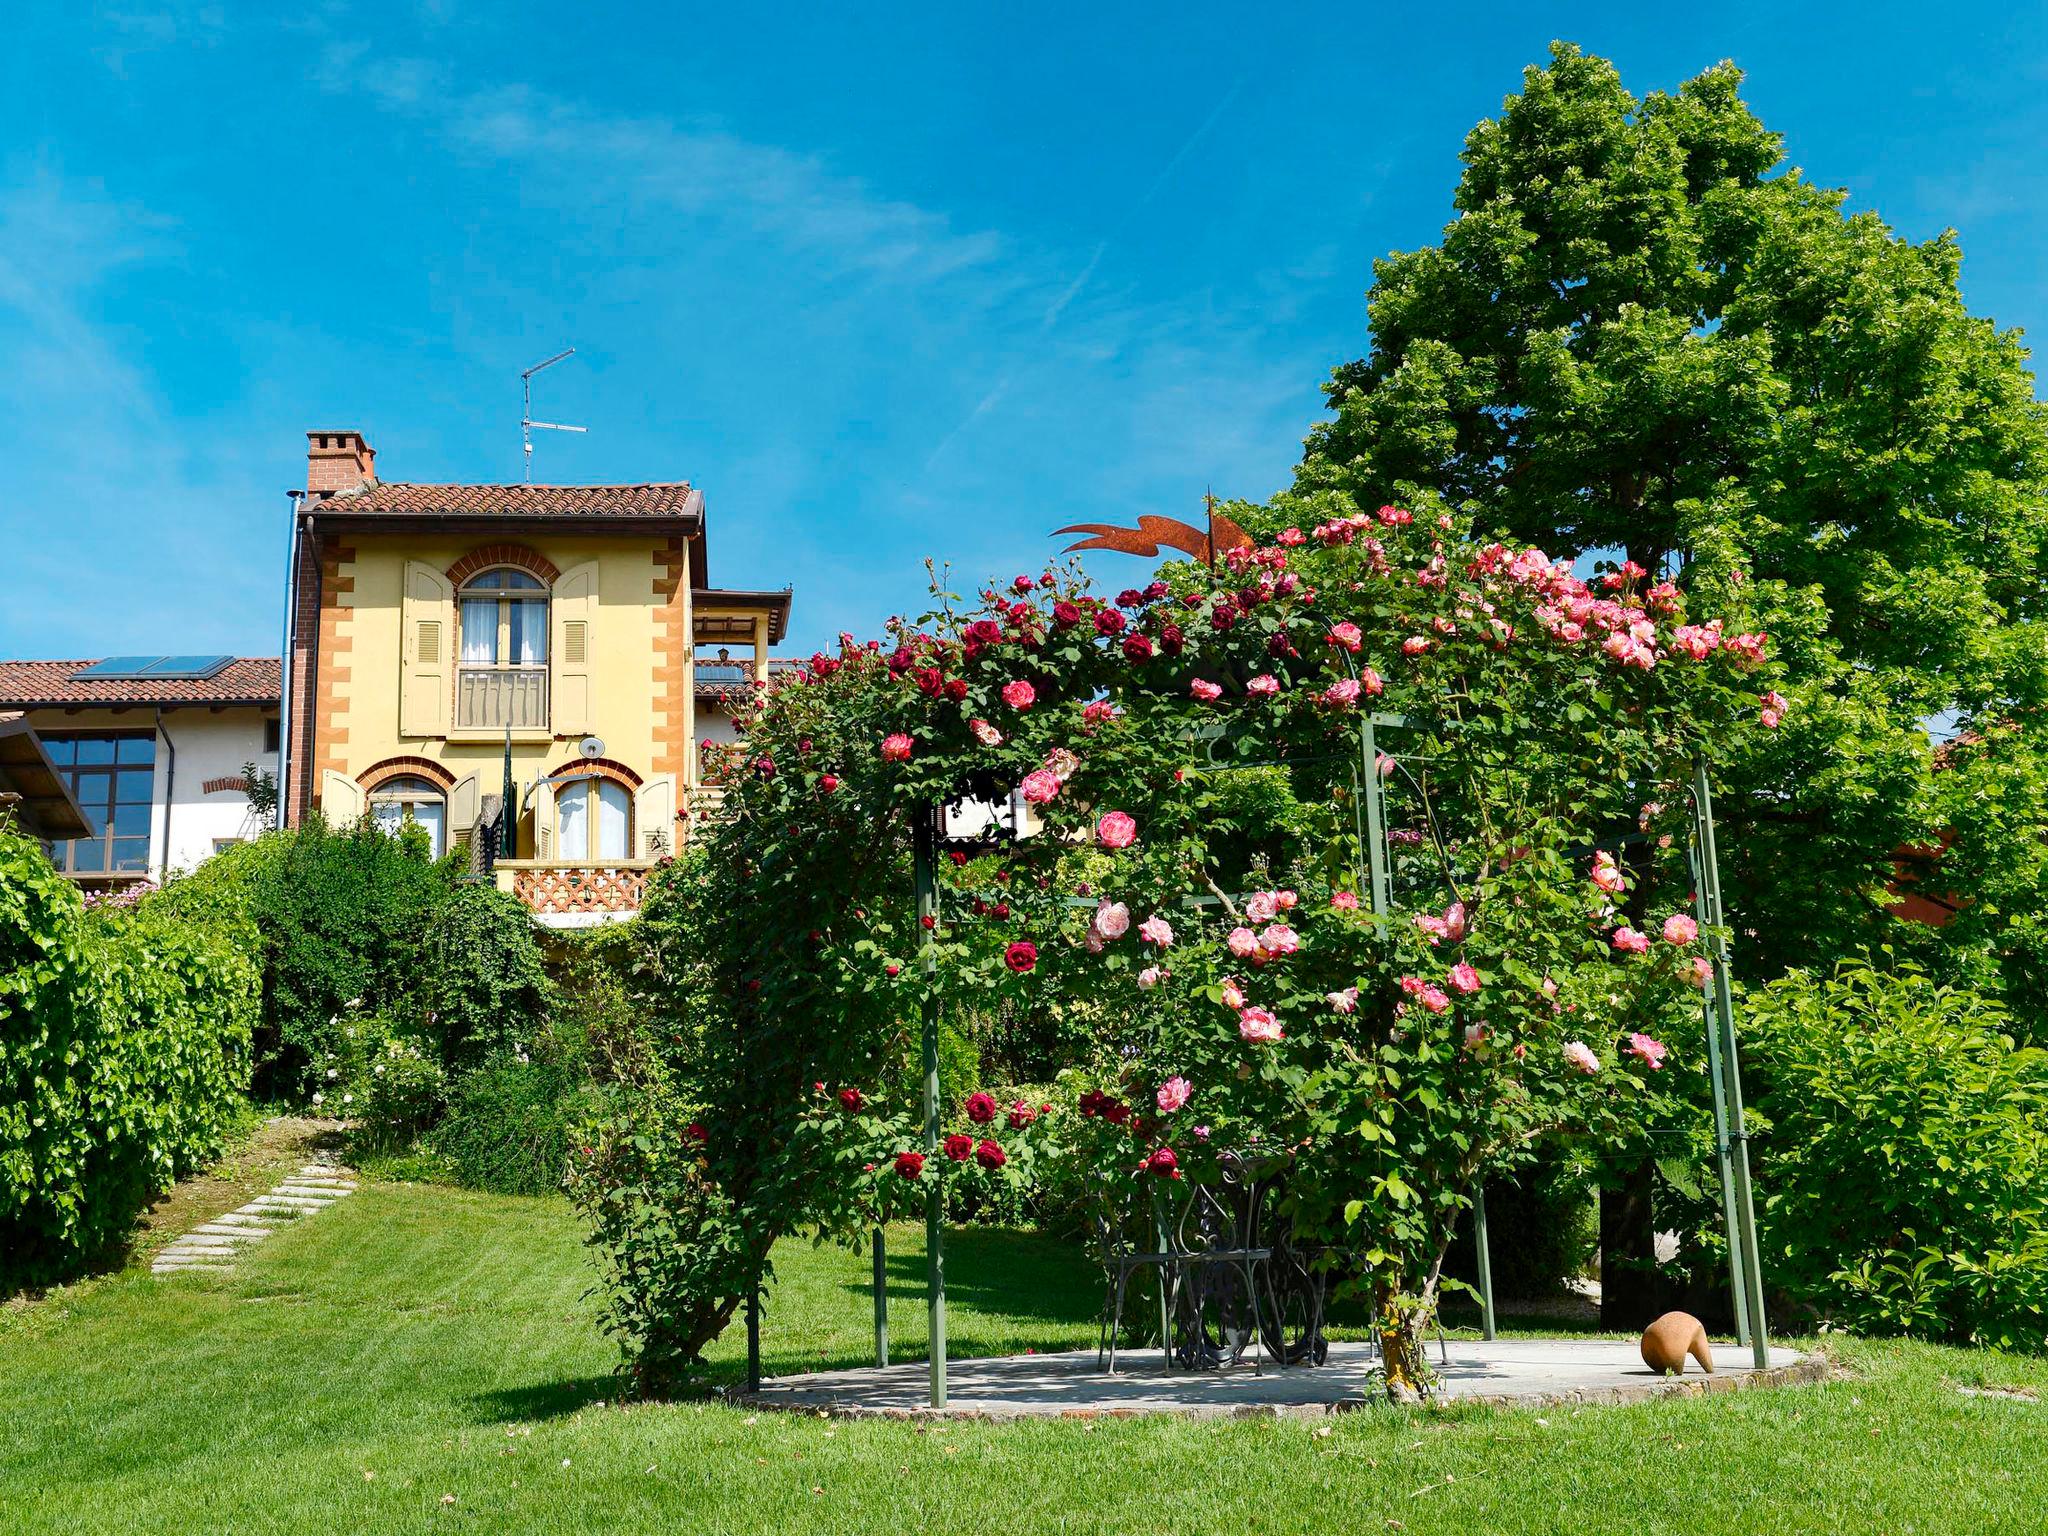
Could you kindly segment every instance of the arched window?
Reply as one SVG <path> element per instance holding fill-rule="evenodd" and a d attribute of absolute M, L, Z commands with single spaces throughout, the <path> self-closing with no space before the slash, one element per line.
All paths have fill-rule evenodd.
<path fill-rule="evenodd" d="M 630 851 L 631 795 L 624 785 L 608 778 L 587 777 L 563 784 L 556 794 L 560 857 L 566 860 L 618 861 L 628 858 Z"/>
<path fill-rule="evenodd" d="M 457 725 L 463 728 L 543 728 L 547 725 L 548 589 L 539 578 L 519 568 L 497 567 L 480 573 L 462 585 L 459 596 L 460 645 Z"/>
<path fill-rule="evenodd" d="M 401 776 L 384 780 L 369 796 L 370 813 L 375 825 L 389 836 L 398 836 L 407 822 L 417 825 L 426 833 L 433 857 L 440 858 L 446 851 L 446 797 L 442 790 L 423 777 Z"/>

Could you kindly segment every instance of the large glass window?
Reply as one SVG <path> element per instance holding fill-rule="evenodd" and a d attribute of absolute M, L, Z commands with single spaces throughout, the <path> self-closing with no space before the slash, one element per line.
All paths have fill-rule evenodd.
<path fill-rule="evenodd" d="M 546 664 L 547 656 L 547 594 L 543 582 L 526 572 L 509 567 L 484 572 L 463 586 L 460 607 L 461 620 L 462 662 L 466 665 L 531 666 Z"/>
<path fill-rule="evenodd" d="M 630 845 L 630 798 L 625 787 L 613 780 L 592 777 L 562 785 L 557 794 L 560 858 L 571 860 L 619 861 L 627 858 Z"/>
<path fill-rule="evenodd" d="M 59 869 L 75 875 L 123 874 L 142 875 L 148 871 L 156 738 L 154 732 L 40 732 L 48 757 L 69 785 L 94 832 L 90 837 L 49 843 L 50 856 Z"/>
<path fill-rule="evenodd" d="M 446 802 L 444 792 L 424 778 L 406 776 L 385 780 L 369 797 L 370 813 L 374 824 L 388 835 L 397 837 L 408 822 L 417 825 L 426 833 L 432 855 L 439 859 L 445 852 Z"/>

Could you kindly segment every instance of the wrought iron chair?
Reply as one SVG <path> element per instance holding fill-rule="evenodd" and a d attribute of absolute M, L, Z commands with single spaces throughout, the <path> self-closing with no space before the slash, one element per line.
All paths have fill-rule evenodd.
<path fill-rule="evenodd" d="M 1124 1321 L 1124 1309 L 1132 1276 L 1148 1269 L 1155 1271 L 1161 1295 L 1162 1350 L 1169 1369 L 1173 1362 L 1173 1340 L 1170 1319 L 1179 1258 L 1154 1192 L 1139 1188 L 1130 1180 L 1104 1180 L 1091 1213 L 1100 1264 L 1104 1270 L 1105 1292 L 1098 1335 L 1098 1368 L 1105 1364 L 1113 1375 Z"/>
<path fill-rule="evenodd" d="M 1244 1177 L 1239 1161 L 1231 1154 L 1223 1155 L 1220 1183 L 1192 1186 L 1173 1232 L 1176 1257 L 1174 1278 L 1175 1360 L 1185 1368 L 1198 1369 L 1240 1364 L 1248 1347 L 1257 1346 L 1260 1367 L 1269 1356 L 1261 1320 L 1270 1307 L 1261 1305 L 1272 1249 L 1259 1238 L 1262 1186 Z"/>

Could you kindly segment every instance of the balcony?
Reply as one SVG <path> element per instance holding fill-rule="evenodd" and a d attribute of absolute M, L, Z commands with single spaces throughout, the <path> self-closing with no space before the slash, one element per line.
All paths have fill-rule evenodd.
<path fill-rule="evenodd" d="M 645 858 L 622 860 L 497 860 L 491 873 L 499 889 L 515 897 L 530 910 L 543 927 L 563 929 L 597 926 L 630 918 L 639 911 L 646 882 L 659 860 Z"/>
<path fill-rule="evenodd" d="M 509 728 L 515 731 L 544 730 L 549 726 L 548 693 L 548 668 L 544 665 L 464 664 L 457 669 L 455 727 L 461 731 L 496 731 Z"/>

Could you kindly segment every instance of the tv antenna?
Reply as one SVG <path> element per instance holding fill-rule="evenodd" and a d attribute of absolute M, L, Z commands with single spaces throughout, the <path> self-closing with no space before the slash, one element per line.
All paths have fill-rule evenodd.
<path fill-rule="evenodd" d="M 586 427 L 536 420 L 531 417 L 531 381 L 535 374 L 573 355 L 576 349 L 572 346 L 521 372 L 524 401 L 521 424 L 525 483 L 531 483 L 531 474 L 533 447 L 531 432 L 534 428 L 579 433 L 587 432 Z"/>

